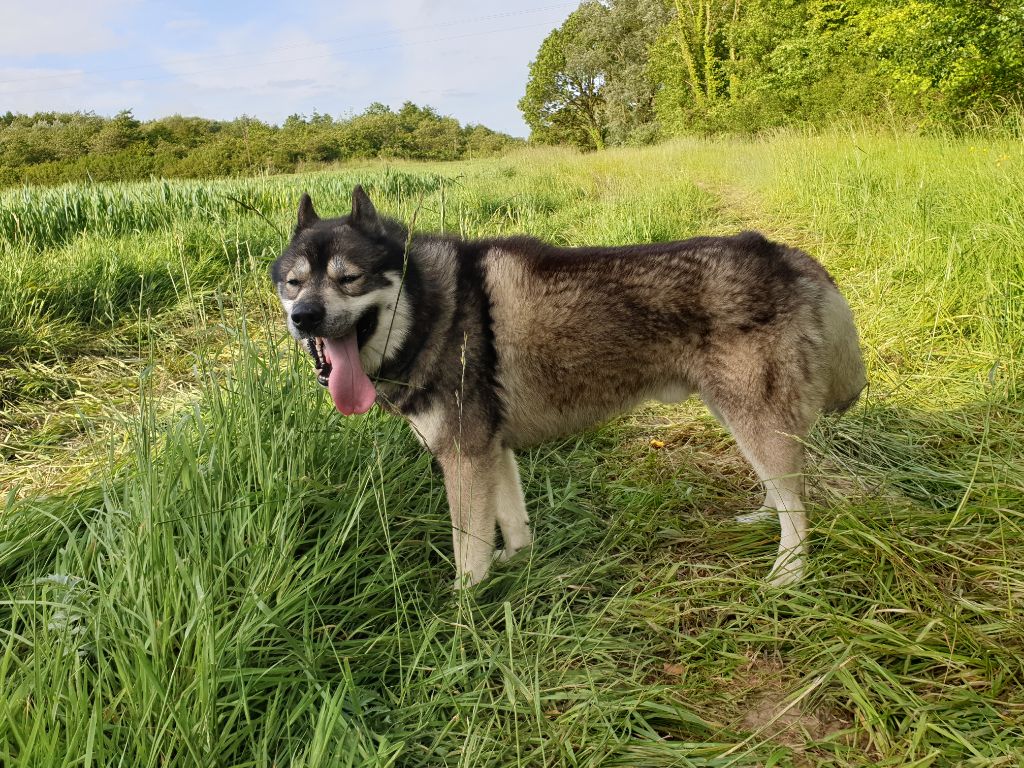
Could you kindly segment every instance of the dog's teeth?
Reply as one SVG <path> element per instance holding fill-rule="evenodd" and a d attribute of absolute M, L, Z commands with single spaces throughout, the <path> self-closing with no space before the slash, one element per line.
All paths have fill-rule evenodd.
<path fill-rule="evenodd" d="M 317 373 L 317 379 L 320 384 L 326 387 L 328 385 L 331 366 L 327 361 L 323 351 L 323 340 L 320 338 L 309 337 L 303 340 L 307 349 L 313 360 L 314 366 Z"/>
<path fill-rule="evenodd" d="M 313 359 L 314 367 L 317 372 L 317 379 L 322 385 L 327 386 L 327 382 L 331 368 L 322 353 L 322 340 L 310 337 L 305 340 L 307 349 Z"/>

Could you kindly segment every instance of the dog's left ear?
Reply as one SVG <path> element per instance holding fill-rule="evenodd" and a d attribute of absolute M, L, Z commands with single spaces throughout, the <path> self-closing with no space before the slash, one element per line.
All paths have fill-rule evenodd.
<path fill-rule="evenodd" d="M 299 204 L 297 220 L 296 233 L 316 223 L 320 220 L 314 208 L 310 197 L 307 193 L 303 193 Z"/>
<path fill-rule="evenodd" d="M 352 195 L 352 208 L 350 216 L 350 223 L 357 228 L 370 235 L 383 236 L 385 232 L 383 223 L 371 201 L 361 186 L 357 185 L 354 189 Z"/>

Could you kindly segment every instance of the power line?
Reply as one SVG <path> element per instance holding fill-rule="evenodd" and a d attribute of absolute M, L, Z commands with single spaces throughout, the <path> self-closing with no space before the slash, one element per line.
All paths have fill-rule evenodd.
<path fill-rule="evenodd" d="M 556 4 L 515 11 L 510 11 L 434 24 L 400 28 L 378 33 L 331 38 L 292 45 L 263 48 L 258 51 L 247 51 L 219 54 L 202 54 L 176 59 L 175 64 L 188 63 L 215 59 L 234 58 L 261 53 L 291 50 L 321 44 L 333 44 L 355 40 L 361 40 L 398 35 L 426 30 L 446 28 L 461 25 L 544 12 L 577 5 L 576 1 Z M 0 85 L 6 85 L 62 78 L 72 74 L 88 77 L 92 75 L 155 68 L 167 64 L 136 64 L 123 66 L 55 74 L 50 74 L 18 79 L 0 80 Z M 4 92 L 10 94 L 36 92 L 36 88 L 29 91 Z M 77 86 L 61 86 L 58 88 L 41 90 L 59 90 Z M 131 78 L 135 80 L 156 78 Z M 279 63 L 286 63 L 291 60 L 286 60 Z M 365 49 L 369 51 L 380 49 Z"/>

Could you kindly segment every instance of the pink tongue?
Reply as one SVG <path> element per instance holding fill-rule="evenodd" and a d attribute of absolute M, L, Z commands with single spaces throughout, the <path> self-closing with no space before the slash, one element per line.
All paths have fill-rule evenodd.
<path fill-rule="evenodd" d="M 375 401 L 376 393 L 372 383 L 362 369 L 359 357 L 356 336 L 354 332 L 343 339 L 324 339 L 328 359 L 331 365 L 331 370 L 328 383 L 328 389 L 337 409 L 345 415 L 362 414 L 369 410 Z"/>

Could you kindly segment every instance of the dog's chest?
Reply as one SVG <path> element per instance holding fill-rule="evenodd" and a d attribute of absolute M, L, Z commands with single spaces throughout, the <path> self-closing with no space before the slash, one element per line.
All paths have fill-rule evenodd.
<path fill-rule="evenodd" d="M 441 408 L 435 406 L 411 416 L 405 416 L 414 434 L 423 446 L 432 451 L 436 451 L 446 430 L 446 418 L 444 412 Z"/>

